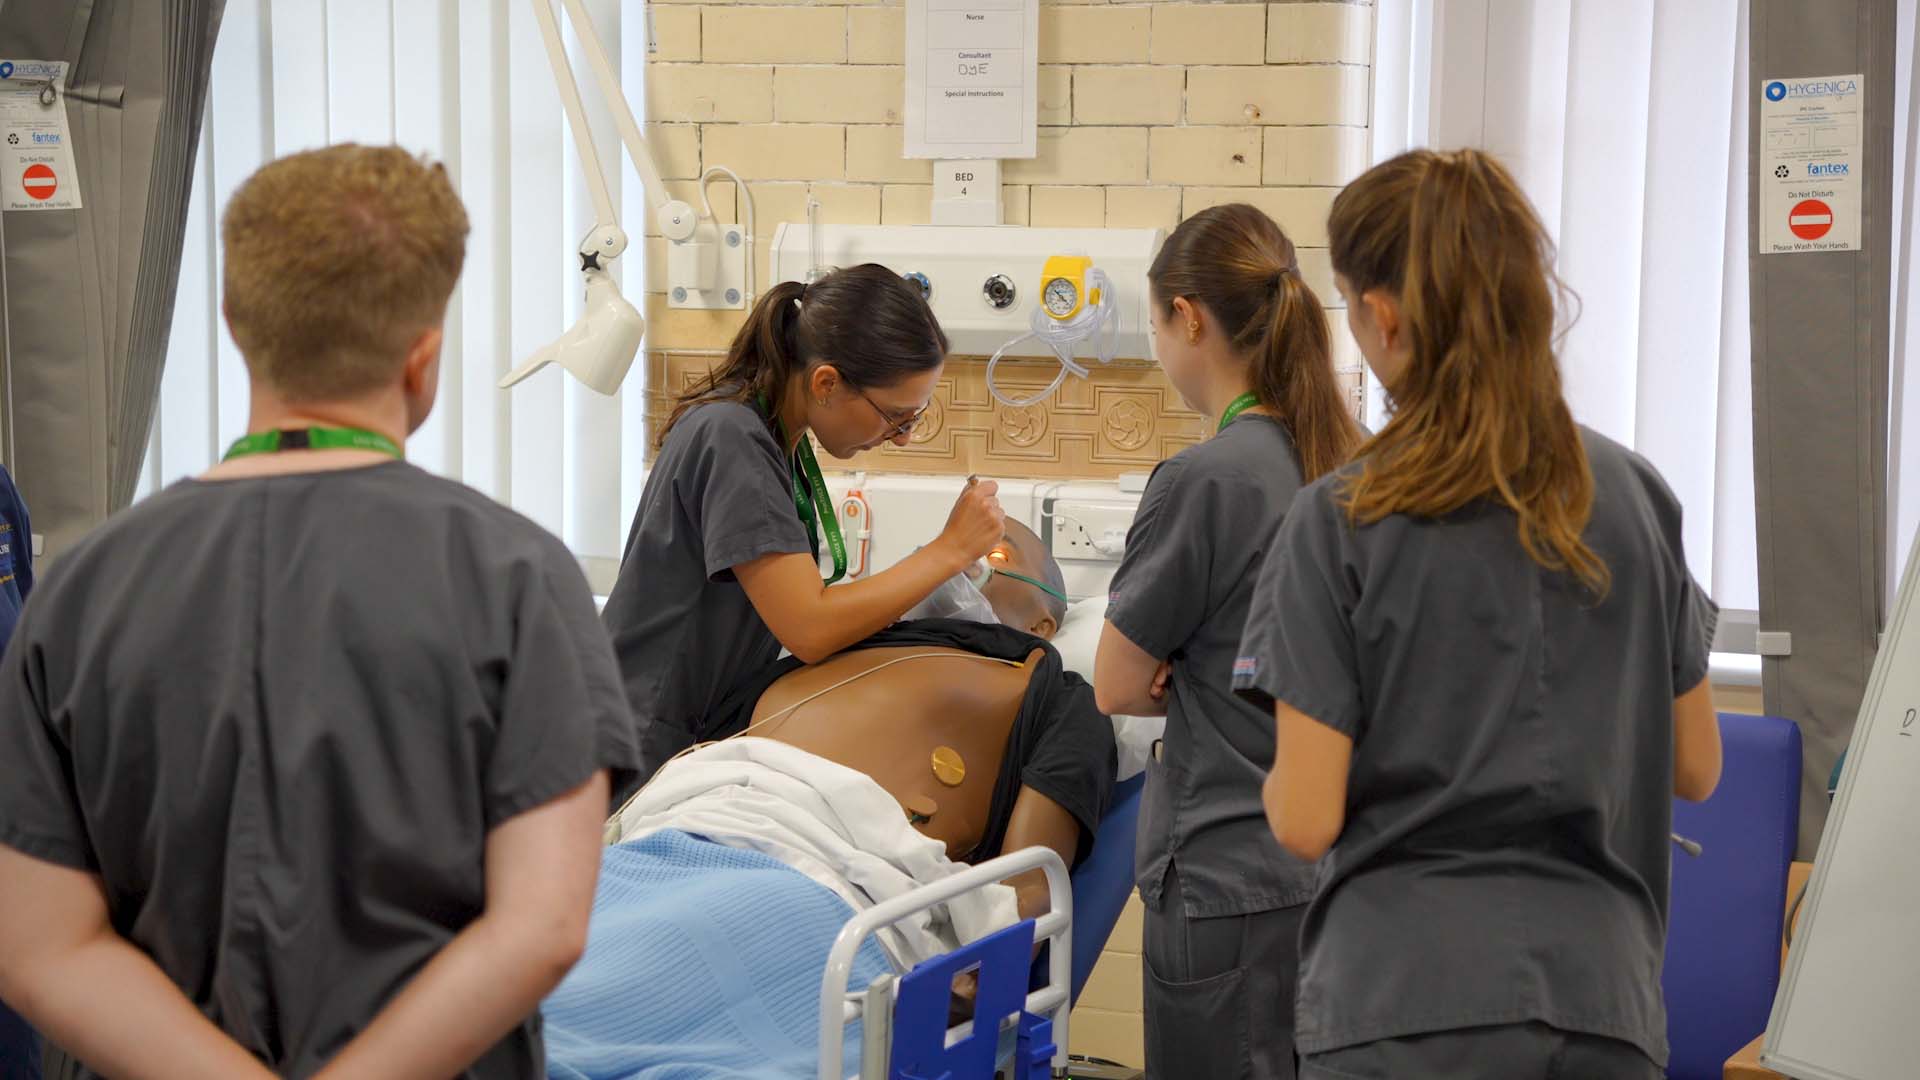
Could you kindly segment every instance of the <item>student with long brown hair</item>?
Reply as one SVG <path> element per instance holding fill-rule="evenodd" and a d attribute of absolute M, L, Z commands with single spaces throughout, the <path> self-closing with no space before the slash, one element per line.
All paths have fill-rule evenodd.
<path fill-rule="evenodd" d="M 1143 495 L 1112 590 L 1096 661 L 1095 692 L 1103 712 L 1168 716 L 1164 743 L 1150 764 L 1135 864 L 1146 911 L 1144 931 L 1147 1065 L 1150 1077 L 1293 1077 L 1292 1007 L 1300 913 L 1312 890 L 1312 866 L 1285 853 L 1266 829 L 1259 789 L 1275 748 L 1270 715 L 1230 694 L 1232 670 L 1255 580 L 1283 514 L 1301 486 L 1344 463 L 1363 437 L 1333 372 L 1327 315 L 1302 278 L 1294 246 L 1271 219 L 1250 205 L 1228 205 L 1196 213 L 1171 234 L 1149 271 L 1153 350 L 1171 382 L 1193 408 L 1216 420 L 1214 436 L 1160 464 Z"/>
<path fill-rule="evenodd" d="M 1670 868 L 1671 798 L 1705 799 L 1718 783 L 1721 747 L 1706 674 L 1716 611 L 1685 565 L 1679 504 L 1650 463 L 1572 420 L 1554 357 L 1556 302 L 1550 239 L 1511 176 L 1487 154 L 1414 152 L 1379 165 L 1341 192 L 1330 215 L 1331 259 L 1356 341 L 1390 396 L 1391 419 L 1348 466 L 1304 490 L 1288 515 L 1257 589 L 1234 684 L 1276 716 L 1278 751 L 1263 797 L 1278 842 L 1321 868 L 1303 928 L 1296 1031 L 1304 1077 L 1659 1077 L 1666 1060 L 1666 1021 L 1660 988 Z"/>
<path fill-rule="evenodd" d="M 1002 541 L 1004 518 L 992 482 L 968 483 L 939 537 L 887 570 L 840 587 L 827 588 L 845 573 L 846 551 L 808 436 L 836 459 L 889 442 L 903 446 L 928 407 L 950 344 L 919 290 L 885 267 L 867 264 L 833 271 L 814 283 L 779 283 L 760 298 L 717 368 L 677 397 L 634 518 L 618 577 L 603 613 L 642 738 L 642 781 L 678 752 L 709 736 L 707 717 L 744 677 L 777 659 L 782 648 L 806 662 L 820 661 L 886 627 Z M 824 539 L 835 566 L 824 582 L 817 560 Z"/>

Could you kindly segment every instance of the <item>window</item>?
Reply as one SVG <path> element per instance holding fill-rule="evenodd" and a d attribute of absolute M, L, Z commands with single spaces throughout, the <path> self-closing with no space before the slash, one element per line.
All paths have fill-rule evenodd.
<path fill-rule="evenodd" d="M 1748 323 L 1745 0 L 1448 0 L 1379 0 L 1374 105 L 1376 159 L 1413 146 L 1480 146 L 1500 156 L 1524 186 L 1559 246 L 1558 271 L 1582 302 L 1560 352 L 1568 398 L 1579 421 L 1647 456 L 1662 472 L 1686 508 L 1686 547 L 1691 569 L 1724 609 L 1758 609 Z"/>
<path fill-rule="evenodd" d="M 618 398 L 601 397 L 552 368 L 507 394 L 494 384 L 521 359 L 560 334 L 579 314 L 583 297 L 575 245 L 594 222 L 532 8 L 520 0 L 229 0 L 217 44 L 193 190 L 171 342 L 141 493 L 203 471 L 247 424 L 247 382 L 241 358 L 219 318 L 218 216 L 234 188 L 259 165 L 281 154 L 334 142 L 396 143 L 446 162 L 472 220 L 465 273 L 449 307 L 439 405 L 409 447 L 414 462 L 504 500 L 562 538 L 592 567 L 616 560 L 643 483 L 644 364 L 637 362 Z M 587 0 L 597 27 L 640 115 L 647 36 L 645 8 L 612 0 Z M 626 163 L 612 182 L 632 244 L 614 272 L 638 282 L 649 215 L 637 176 Z M 606 161 L 616 161 L 617 133 L 603 104 L 589 92 L 587 104 Z"/>

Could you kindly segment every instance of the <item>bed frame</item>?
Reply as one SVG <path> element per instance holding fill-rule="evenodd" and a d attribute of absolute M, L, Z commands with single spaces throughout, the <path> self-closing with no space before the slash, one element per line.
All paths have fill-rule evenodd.
<path fill-rule="evenodd" d="M 819 1080 L 885 1080 L 906 1075 L 991 1080 L 996 1068 L 1002 1024 L 1018 1016 L 1014 1067 L 1008 1074 L 1016 1080 L 1035 1080 L 1064 1073 L 1067 1063 L 1068 1025 L 1071 1008 L 1072 884 L 1058 853 L 1036 847 L 1006 854 L 858 913 L 840 931 L 823 972 L 819 1020 Z M 1042 868 L 1049 886 L 1049 911 L 948 954 L 924 961 L 904 976 L 882 975 L 862 991 L 849 988 L 854 958 L 862 943 L 881 929 L 955 897 Z M 956 973 L 979 969 L 978 1012 L 999 1014 L 996 1022 L 976 1032 L 972 1021 L 950 1028 L 945 1024 L 948 990 Z M 862 1059 L 857 1072 L 848 1073 L 843 1058 L 844 1029 L 856 1019 L 863 1022 Z M 1031 951 L 1035 941 L 1049 942 L 1045 984 L 1030 989 Z"/>

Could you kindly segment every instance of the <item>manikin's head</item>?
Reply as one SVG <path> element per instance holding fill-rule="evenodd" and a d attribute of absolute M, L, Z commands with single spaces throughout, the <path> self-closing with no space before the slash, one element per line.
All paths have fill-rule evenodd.
<path fill-rule="evenodd" d="M 1025 525 L 1009 518 L 1002 540 L 987 555 L 987 563 L 995 572 L 980 590 L 1004 625 L 1050 640 L 1058 631 L 1066 615 L 1065 584 L 1061 569 L 1040 537 Z"/>

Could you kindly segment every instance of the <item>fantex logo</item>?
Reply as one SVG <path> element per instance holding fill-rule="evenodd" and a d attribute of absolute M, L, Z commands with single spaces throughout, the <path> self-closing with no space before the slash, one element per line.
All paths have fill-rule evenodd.
<path fill-rule="evenodd" d="M 1811 162 L 1807 164 L 1808 177 L 1841 177 L 1849 175 L 1850 164 L 1843 162 Z"/>

